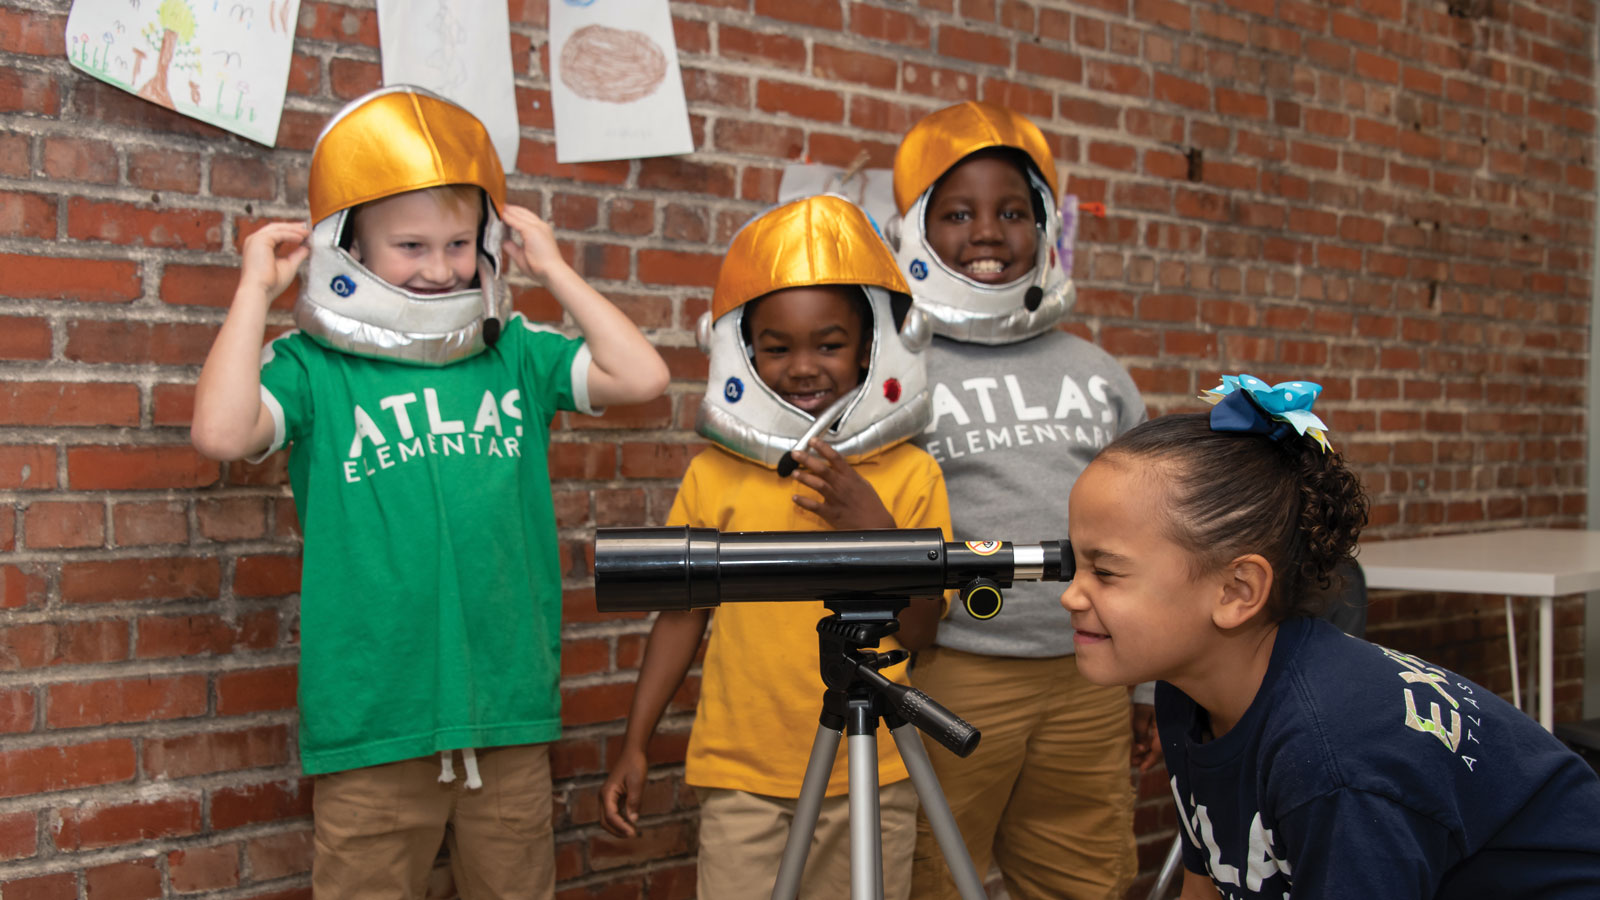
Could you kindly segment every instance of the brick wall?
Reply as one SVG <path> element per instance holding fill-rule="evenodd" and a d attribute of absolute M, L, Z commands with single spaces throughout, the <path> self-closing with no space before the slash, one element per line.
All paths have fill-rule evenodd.
<path fill-rule="evenodd" d="M 1126 362 L 1156 412 L 1183 409 L 1224 370 L 1322 381 L 1327 419 L 1374 494 L 1374 534 L 1394 536 L 1517 525 L 1582 525 L 1586 348 L 1594 213 L 1594 4 L 1580 0 L 1222 0 L 710 0 L 672 3 L 697 152 L 685 158 L 556 165 L 546 73 L 546 0 L 509 2 L 523 131 L 511 197 L 550 216 L 575 266 L 648 329 L 676 376 L 668 397 L 598 419 L 561 416 L 552 455 L 566 581 L 565 738 L 556 749 L 558 871 L 564 898 L 692 897 L 693 808 L 678 765 L 698 684 L 690 679 L 662 731 L 640 841 L 614 841 L 597 828 L 596 790 L 618 741 L 646 621 L 595 614 L 587 571 L 594 526 L 660 521 L 696 441 L 686 429 L 706 370 L 691 337 L 728 236 L 774 197 L 782 164 L 799 157 L 846 165 L 862 150 L 886 167 L 899 136 L 922 113 L 963 97 L 1011 103 L 1044 126 L 1078 196 L 1109 208 L 1083 225 L 1076 263 L 1080 302 L 1070 325 Z M 298 776 L 293 705 L 299 548 L 281 454 L 261 466 L 207 462 L 186 441 L 194 378 L 230 296 L 240 238 L 266 221 L 303 215 L 309 147 L 327 114 L 379 82 L 373 4 L 303 1 L 279 146 L 271 151 L 143 102 L 71 70 L 63 55 L 66 0 L 0 0 L 0 711 L 0 898 L 309 897 L 309 784 Z M 1371 634 L 1508 690 L 1504 623 L 1496 597 L 1378 595 Z M 1557 717 L 1578 716 L 1582 675 L 1581 604 L 1558 604 Z M 1146 868 L 1158 862 L 1174 820 L 1160 773 L 1146 779 L 1140 819 Z M 517 305 L 538 320 L 560 315 L 549 295 L 520 283 Z M 288 327 L 285 297 L 272 330 Z"/>

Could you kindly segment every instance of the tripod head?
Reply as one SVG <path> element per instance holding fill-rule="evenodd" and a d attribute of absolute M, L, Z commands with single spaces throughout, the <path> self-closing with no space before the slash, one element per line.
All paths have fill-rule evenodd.
<path fill-rule="evenodd" d="M 840 610 L 829 604 L 833 612 L 818 622 L 820 675 L 826 687 L 822 723 L 839 731 L 848 724 L 854 734 L 875 731 L 877 717 L 882 717 L 892 729 L 908 722 L 960 757 L 966 757 L 975 750 L 981 736 L 979 731 L 920 690 L 888 680 L 878 670 L 904 662 L 910 655 L 902 649 L 880 654 L 874 650 L 881 640 L 899 629 L 895 613 L 906 604 L 902 600 L 894 611 L 854 609 Z"/>

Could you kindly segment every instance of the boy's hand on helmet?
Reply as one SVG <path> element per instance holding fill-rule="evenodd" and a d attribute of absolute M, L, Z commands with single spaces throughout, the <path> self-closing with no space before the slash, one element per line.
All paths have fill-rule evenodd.
<path fill-rule="evenodd" d="M 241 248 L 240 287 L 260 289 L 270 303 L 294 281 L 300 265 L 310 253 L 307 241 L 311 230 L 302 222 L 278 222 L 266 225 L 245 239 Z M 286 255 L 279 255 L 286 250 Z"/>
<path fill-rule="evenodd" d="M 531 276 L 542 281 L 553 266 L 565 264 L 553 235 L 552 227 L 530 210 L 520 206 L 507 204 L 502 221 L 520 239 L 520 243 L 508 237 L 503 244 L 503 253 Z"/>
<path fill-rule="evenodd" d="M 798 494 L 792 497 L 796 504 L 820 517 L 836 530 L 854 530 L 895 527 L 895 522 L 872 486 L 833 448 L 820 439 L 812 439 L 809 452 L 794 450 L 791 454 L 799 466 L 792 477 L 818 493 L 821 500 Z"/>

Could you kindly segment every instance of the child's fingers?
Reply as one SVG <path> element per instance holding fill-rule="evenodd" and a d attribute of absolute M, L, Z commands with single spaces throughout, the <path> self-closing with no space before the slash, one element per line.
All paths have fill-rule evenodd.
<path fill-rule="evenodd" d="M 834 448 L 819 438 L 813 438 L 809 445 L 814 452 L 831 466 L 840 467 L 848 465 L 843 456 Z"/>

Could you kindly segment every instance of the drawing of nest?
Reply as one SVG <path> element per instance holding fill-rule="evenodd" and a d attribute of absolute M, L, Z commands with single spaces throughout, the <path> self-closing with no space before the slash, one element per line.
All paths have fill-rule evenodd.
<path fill-rule="evenodd" d="M 661 48 L 642 32 L 612 28 L 600 25 L 589 25 L 575 31 L 563 46 L 560 56 L 560 79 L 569 89 L 585 99 L 624 104 L 653 94 L 666 76 L 667 60 Z"/>

